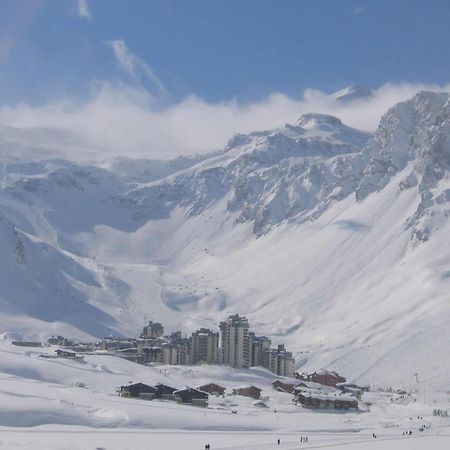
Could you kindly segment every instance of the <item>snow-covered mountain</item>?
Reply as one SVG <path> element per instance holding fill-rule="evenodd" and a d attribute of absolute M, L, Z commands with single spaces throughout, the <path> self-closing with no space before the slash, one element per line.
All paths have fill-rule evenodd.
<path fill-rule="evenodd" d="M 298 366 L 334 368 L 365 382 L 405 383 L 418 372 L 440 384 L 449 379 L 450 367 L 444 350 L 450 343 L 450 243 L 448 237 L 450 229 L 450 144 L 449 95 L 424 92 L 386 112 L 374 136 L 348 127 L 335 117 L 317 114 L 303 115 L 295 125 L 233 137 L 224 150 L 212 154 L 168 161 L 115 159 L 88 165 L 61 159 L 20 160 L 4 155 L 0 170 L 0 330 L 30 334 L 103 335 L 111 332 L 136 335 L 147 318 L 187 332 L 202 324 L 213 327 L 229 313 L 246 313 L 254 331 L 271 336 L 274 342 L 285 342 L 296 354 Z M 7 154 L 9 139 L 1 139 L 2 154 Z"/>
<path fill-rule="evenodd" d="M 372 89 L 366 85 L 354 84 L 332 94 L 331 93 L 331 98 L 337 103 L 345 104 L 357 100 L 361 100 L 370 99 L 374 94 Z"/>

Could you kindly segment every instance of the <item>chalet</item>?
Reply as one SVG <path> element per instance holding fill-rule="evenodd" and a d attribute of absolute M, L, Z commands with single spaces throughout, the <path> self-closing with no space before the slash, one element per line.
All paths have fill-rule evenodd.
<path fill-rule="evenodd" d="M 219 396 L 223 396 L 225 392 L 226 388 L 214 383 L 210 383 L 198 387 L 198 389 L 209 394 Z"/>
<path fill-rule="evenodd" d="M 177 390 L 177 389 L 167 385 L 161 384 L 157 384 L 155 387 L 157 391 L 155 397 L 156 398 L 164 399 L 169 400 L 175 400 L 174 396 L 174 392 L 178 391 Z"/>
<path fill-rule="evenodd" d="M 67 349 L 58 349 L 54 351 L 56 352 L 55 353 L 58 357 L 76 359 L 83 359 L 83 356 L 78 354 L 75 352 L 71 350 Z"/>
<path fill-rule="evenodd" d="M 232 391 L 233 395 L 239 395 L 244 396 L 255 399 L 259 399 L 261 395 L 262 390 L 260 388 L 253 386 L 246 386 L 248 387 L 244 387 L 234 388 Z"/>
<path fill-rule="evenodd" d="M 191 404 L 197 406 L 208 407 L 208 393 L 202 391 L 198 389 L 190 388 L 185 388 L 187 389 L 178 390 L 173 393 L 175 400 L 180 404 Z"/>
<path fill-rule="evenodd" d="M 358 399 L 359 400 L 361 400 L 363 394 L 367 388 L 358 386 L 354 384 L 341 383 L 337 385 L 337 389 L 344 393 L 349 394 Z"/>
<path fill-rule="evenodd" d="M 301 373 L 297 372 L 295 373 L 295 377 L 303 381 L 309 381 L 329 386 L 335 387 L 339 383 L 345 383 L 346 379 L 335 372 L 324 370 L 320 370 L 320 371 L 308 374 Z"/>
<path fill-rule="evenodd" d="M 337 409 L 341 410 L 356 409 L 358 408 L 358 401 L 354 397 L 342 395 L 334 395 L 320 394 L 301 392 L 296 396 L 295 401 L 298 405 L 298 403 L 302 404 L 306 408 L 329 409 Z"/>
<path fill-rule="evenodd" d="M 278 391 L 281 392 L 289 393 L 293 393 L 294 391 L 295 384 L 287 383 L 285 383 L 280 380 L 275 380 L 272 384 L 273 389 Z"/>
<path fill-rule="evenodd" d="M 301 392 L 311 392 L 319 394 L 337 394 L 339 391 L 334 387 L 321 384 L 313 382 L 303 381 L 294 386 L 294 396 Z"/>
<path fill-rule="evenodd" d="M 118 394 L 123 397 L 131 397 L 135 398 L 137 397 L 147 399 L 153 399 L 157 393 L 157 389 L 155 387 L 151 386 L 141 383 L 136 383 L 128 385 L 124 386 L 121 386 L 118 391 Z"/>

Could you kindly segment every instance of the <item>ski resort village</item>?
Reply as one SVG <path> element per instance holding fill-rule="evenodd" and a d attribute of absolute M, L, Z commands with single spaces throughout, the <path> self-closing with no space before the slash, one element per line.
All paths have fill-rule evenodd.
<path fill-rule="evenodd" d="M 29 448 L 139 450 L 149 447 L 168 450 L 201 449 L 284 449 L 346 447 L 361 449 L 447 449 L 450 441 L 450 405 L 449 214 L 450 99 L 447 93 L 421 92 L 387 111 L 374 135 L 348 127 L 335 117 L 319 114 L 304 114 L 295 125 L 233 137 L 224 151 L 210 155 L 160 163 L 131 160 L 90 165 L 61 160 L 20 162 L 6 158 L 2 166 L 0 233 L 1 258 L 0 373 L 0 449 Z"/>
<path fill-rule="evenodd" d="M 450 450 L 450 0 L 0 0 L 0 450 Z"/>
<path fill-rule="evenodd" d="M 219 324 L 220 333 L 203 327 L 193 333 L 190 337 L 182 337 L 180 330 L 164 337 L 164 326 L 160 323 L 150 321 L 143 329 L 142 335 L 138 339 L 106 338 L 100 342 L 90 343 L 75 342 L 62 336 L 48 338 L 47 343 L 24 341 L 11 341 L 14 346 L 38 348 L 44 346 L 48 349 L 57 346 L 53 354 L 46 352 L 38 356 L 42 358 L 62 358 L 82 361 L 86 355 L 107 355 L 150 366 L 179 365 L 223 365 L 238 369 L 254 367 L 264 368 L 273 374 L 288 379 L 297 378 L 297 382 L 286 382 L 276 378 L 272 383 L 273 389 L 294 395 L 293 402 L 310 408 L 357 409 L 363 393 L 369 389 L 346 383 L 346 379 L 334 372 L 323 370 L 309 374 L 294 372 L 294 359 L 281 343 L 272 349 L 270 339 L 264 336 L 257 336 L 249 330 L 249 324 L 246 317 L 235 314 Z M 141 381 L 122 386 L 116 390 L 121 397 L 133 397 L 150 400 L 163 398 L 200 406 L 208 406 L 208 395 L 225 396 L 226 388 L 214 383 L 180 389 L 162 384 L 150 386 Z M 256 386 L 236 386 L 230 391 L 234 395 L 240 395 L 258 400 L 254 403 L 254 407 L 268 407 L 264 402 L 260 400 L 262 389 Z"/>

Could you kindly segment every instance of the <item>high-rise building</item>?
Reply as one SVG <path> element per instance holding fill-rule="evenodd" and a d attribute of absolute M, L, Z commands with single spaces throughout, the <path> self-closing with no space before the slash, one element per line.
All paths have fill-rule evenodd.
<path fill-rule="evenodd" d="M 148 325 L 143 327 L 143 330 L 142 337 L 153 338 L 157 338 L 163 336 L 164 330 L 164 329 L 161 323 L 155 323 L 151 321 L 150 320 Z"/>
<path fill-rule="evenodd" d="M 293 377 L 294 373 L 294 359 L 291 352 L 286 351 L 285 347 L 282 343 L 276 348 L 272 348 L 265 351 L 264 358 L 263 366 L 272 372 L 280 376 Z"/>
<path fill-rule="evenodd" d="M 223 364 L 238 368 L 250 367 L 251 361 L 249 335 L 249 323 L 245 316 L 241 316 L 237 315 L 230 315 L 226 321 L 220 323 L 220 348 L 219 352 L 220 358 L 220 362 Z"/>
<path fill-rule="evenodd" d="M 201 328 L 192 334 L 191 341 L 191 363 L 196 364 L 201 363 L 214 364 L 218 362 L 218 351 L 219 333 L 211 331 L 211 329 Z"/>
<path fill-rule="evenodd" d="M 249 344 L 251 359 L 250 366 L 264 366 L 264 356 L 266 351 L 270 349 L 271 345 L 271 341 L 268 337 L 264 336 L 256 336 L 254 332 L 249 332 Z"/>

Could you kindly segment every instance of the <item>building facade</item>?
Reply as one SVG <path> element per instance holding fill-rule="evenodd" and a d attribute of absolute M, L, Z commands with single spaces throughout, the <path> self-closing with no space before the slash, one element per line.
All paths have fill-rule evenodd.
<path fill-rule="evenodd" d="M 191 363 L 194 364 L 204 363 L 211 364 L 216 364 L 218 361 L 218 353 L 219 333 L 211 331 L 211 329 L 201 328 L 192 334 L 191 339 Z"/>
<path fill-rule="evenodd" d="M 268 337 L 264 336 L 256 336 L 254 332 L 249 332 L 249 346 L 251 354 L 251 366 L 264 366 L 265 362 L 265 355 L 266 351 L 270 350 L 271 346 L 271 341 Z"/>
<path fill-rule="evenodd" d="M 286 351 L 285 347 L 282 343 L 276 347 L 265 351 L 264 357 L 264 361 L 263 366 L 272 372 L 280 376 L 290 377 L 294 377 L 294 359 L 291 352 Z"/>
<path fill-rule="evenodd" d="M 245 316 L 235 315 L 230 315 L 226 321 L 220 323 L 220 348 L 219 352 L 220 358 L 219 357 L 220 363 L 237 368 L 249 368 L 251 364 L 249 329 L 249 323 Z"/>
<path fill-rule="evenodd" d="M 163 336 L 164 332 L 164 328 L 162 324 L 160 323 L 155 323 L 151 321 L 150 320 L 148 325 L 143 327 L 143 330 L 142 337 L 153 338 L 157 338 Z"/>

